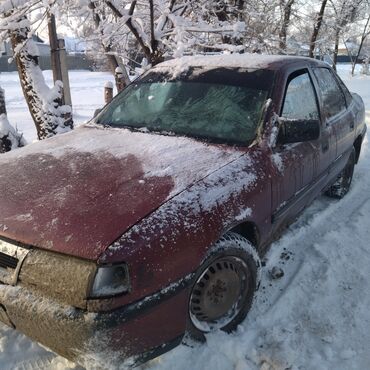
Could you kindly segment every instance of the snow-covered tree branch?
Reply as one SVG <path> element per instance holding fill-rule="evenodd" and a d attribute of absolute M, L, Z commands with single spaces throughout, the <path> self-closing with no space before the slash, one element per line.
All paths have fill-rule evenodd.
<path fill-rule="evenodd" d="M 103 46 L 111 51 L 120 55 L 128 61 L 132 59 L 132 55 L 135 50 L 152 65 L 159 63 L 165 58 L 191 53 L 205 51 L 209 49 L 215 50 L 241 51 L 243 47 L 240 41 L 245 31 L 245 24 L 242 20 L 242 6 L 244 2 L 239 0 L 236 5 L 228 1 L 221 7 L 222 1 L 192 0 L 151 0 L 147 2 L 134 1 L 119 1 L 97 0 L 85 2 L 83 7 L 70 2 L 68 9 L 70 13 L 82 14 L 96 26 L 95 35 L 89 35 L 97 39 L 101 38 Z"/>
<path fill-rule="evenodd" d="M 125 67 L 145 67 L 157 64 L 165 59 L 198 53 L 243 52 L 297 54 L 315 56 L 331 56 L 335 67 L 341 40 L 346 46 L 349 36 L 359 41 L 358 54 L 353 56 L 354 66 L 360 58 L 360 54 L 369 33 L 368 0 L 273 0 L 135 0 L 0 0 L 0 40 L 10 40 L 14 50 L 14 59 L 17 64 L 24 95 L 37 128 L 38 137 L 42 139 L 70 130 L 73 126 L 69 107 L 62 104 L 62 84 L 58 81 L 51 88 L 46 84 L 38 64 L 38 52 L 32 38 L 34 32 L 50 14 L 66 24 L 72 18 L 72 32 L 86 40 L 95 54 L 103 55 L 109 63 L 112 72 L 119 70 L 125 82 L 130 83 Z M 355 35 L 353 29 L 359 30 Z"/>
<path fill-rule="evenodd" d="M 0 153 L 4 153 L 16 148 L 21 147 L 25 145 L 25 141 L 22 135 L 15 129 L 11 126 L 8 120 L 5 102 L 5 92 L 0 86 Z"/>
<path fill-rule="evenodd" d="M 29 107 L 30 112 L 35 123 L 39 139 L 44 139 L 59 133 L 65 132 L 73 128 L 73 122 L 71 118 L 71 107 L 61 105 L 62 89 L 62 84 L 59 80 L 51 89 L 47 86 L 38 62 L 39 53 L 37 47 L 32 39 L 31 21 L 27 17 L 32 10 L 43 8 L 43 2 L 34 0 L 32 1 L 15 0 L 1 3 L 0 8 L 0 41 L 7 39 L 11 41 L 15 60 L 17 64 L 20 79 L 25 98 Z M 52 9 L 44 8 L 45 13 Z"/>

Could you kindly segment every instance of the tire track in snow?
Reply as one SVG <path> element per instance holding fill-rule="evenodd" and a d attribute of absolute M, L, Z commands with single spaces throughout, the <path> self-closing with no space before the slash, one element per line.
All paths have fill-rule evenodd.
<path fill-rule="evenodd" d="M 13 365 L 12 369 L 17 370 L 46 370 L 50 369 L 52 363 L 52 359 L 56 356 L 51 353 L 50 354 L 46 354 L 30 361 L 31 360 L 27 360 L 16 363 Z"/>
<path fill-rule="evenodd" d="M 349 222 L 348 221 L 357 216 L 368 204 L 370 200 L 370 196 L 365 196 L 370 188 L 370 178 L 366 176 L 370 171 L 367 144 L 367 139 L 359 162 L 355 170 L 354 180 L 350 192 L 341 200 L 330 199 L 324 195 L 318 199 L 302 213 L 300 217 L 285 231 L 280 239 L 272 244 L 268 256 L 264 273 L 264 277 L 265 285 L 269 286 L 274 285 L 274 289 L 268 292 L 269 298 L 267 304 L 263 291 L 265 286 L 261 285 L 260 291 L 257 295 L 256 304 L 260 306 L 261 312 L 266 313 L 285 295 L 289 287 L 294 281 L 298 277 L 304 263 L 312 263 L 313 259 L 320 259 L 325 258 L 316 246 L 316 241 L 324 238 L 328 235 L 336 232 Z M 273 283 L 269 280 L 269 272 L 275 265 L 283 269 L 288 262 L 290 275 L 284 278 Z M 284 261 L 280 257 L 282 253 L 287 253 L 291 256 L 288 261 Z M 369 255 L 370 251 L 360 246 L 363 251 Z M 311 239 L 314 232 L 315 240 Z M 327 222 L 335 220 L 335 222 Z"/>

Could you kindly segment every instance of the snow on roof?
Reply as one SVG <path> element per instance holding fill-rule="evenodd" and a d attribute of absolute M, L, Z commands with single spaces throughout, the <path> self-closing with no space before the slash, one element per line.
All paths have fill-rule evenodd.
<path fill-rule="evenodd" d="M 199 67 L 201 66 L 213 68 L 221 67 L 238 68 L 265 69 L 276 69 L 281 67 L 281 62 L 292 63 L 302 60 L 309 60 L 311 63 L 313 60 L 308 58 L 293 56 L 270 55 L 252 54 L 224 54 L 220 55 L 209 55 L 205 56 L 201 55 L 195 56 L 186 56 L 178 59 L 174 59 L 158 64 L 158 67 L 166 67 L 181 70 L 186 70 L 189 66 Z"/>
<path fill-rule="evenodd" d="M 37 43 L 44 44 L 46 44 L 44 40 L 40 38 L 37 34 L 33 34 L 32 37 L 33 41 Z"/>

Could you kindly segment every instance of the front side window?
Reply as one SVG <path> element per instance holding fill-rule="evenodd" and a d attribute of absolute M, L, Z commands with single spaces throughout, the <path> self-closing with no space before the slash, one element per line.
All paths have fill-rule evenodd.
<path fill-rule="evenodd" d="M 179 77 L 171 77 L 170 73 L 154 69 L 136 83 L 132 84 L 110 103 L 97 119 L 97 123 L 134 129 L 143 129 L 164 134 L 172 134 L 186 136 L 218 142 L 244 144 L 248 144 L 255 138 L 257 127 L 261 119 L 264 105 L 268 97 L 273 81 L 273 75 L 272 71 L 256 70 L 247 70 L 217 69 L 205 71 L 198 69 L 191 70 Z"/>
<path fill-rule="evenodd" d="M 288 83 L 282 113 L 282 117 L 289 119 L 304 120 L 319 120 L 319 115 L 318 108 L 314 89 L 308 72 L 304 72 L 298 75 L 294 74 Z"/>
<path fill-rule="evenodd" d="M 314 73 L 317 79 L 319 85 L 323 103 L 323 110 L 326 118 L 329 119 L 334 116 L 341 112 L 346 108 L 346 104 L 345 99 L 343 93 L 334 77 L 328 68 L 315 68 Z"/>

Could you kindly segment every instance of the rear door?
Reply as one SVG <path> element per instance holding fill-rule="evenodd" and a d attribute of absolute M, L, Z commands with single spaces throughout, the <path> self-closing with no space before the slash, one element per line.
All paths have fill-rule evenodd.
<path fill-rule="evenodd" d="M 337 174 L 345 164 L 349 154 L 349 151 L 353 145 L 355 132 L 354 127 L 354 122 L 355 118 L 351 110 L 347 109 L 347 104 L 352 102 L 347 102 L 345 94 L 331 69 L 327 68 L 314 68 L 313 72 L 316 78 L 318 84 L 321 97 L 321 108 L 323 115 L 325 130 L 332 132 L 336 140 L 336 149 L 334 158 L 328 164 L 325 157 L 320 162 L 321 172 L 326 170 L 327 165 L 331 167 L 333 176 Z"/>

